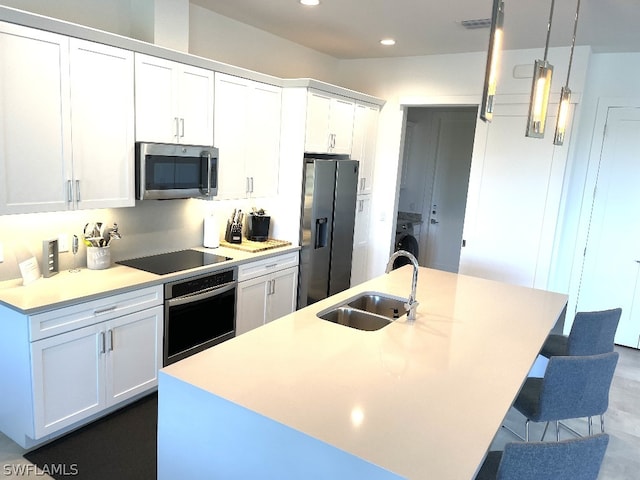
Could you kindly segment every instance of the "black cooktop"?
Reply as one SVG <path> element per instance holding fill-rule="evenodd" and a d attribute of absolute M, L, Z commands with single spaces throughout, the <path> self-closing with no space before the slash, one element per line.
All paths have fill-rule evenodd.
<path fill-rule="evenodd" d="M 229 257 L 188 249 L 184 250 L 131 259 L 127 260 L 117 261 L 116 263 L 142 270 L 152 273 L 160 275 L 168 274 L 203 266 L 216 264 L 232 259 Z"/>

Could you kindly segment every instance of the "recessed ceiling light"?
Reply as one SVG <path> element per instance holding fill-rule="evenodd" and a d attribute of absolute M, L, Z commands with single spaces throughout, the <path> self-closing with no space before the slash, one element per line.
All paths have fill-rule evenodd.
<path fill-rule="evenodd" d="M 299 0 L 299 3 L 306 6 L 316 6 L 320 4 L 320 1 L 318 0 Z"/>
<path fill-rule="evenodd" d="M 386 39 L 379 40 L 382 45 L 389 46 L 395 45 L 396 41 L 395 40 L 390 38 L 386 38 Z"/>

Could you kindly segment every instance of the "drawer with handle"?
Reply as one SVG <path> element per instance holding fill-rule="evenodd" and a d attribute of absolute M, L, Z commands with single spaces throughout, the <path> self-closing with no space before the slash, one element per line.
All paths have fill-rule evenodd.
<path fill-rule="evenodd" d="M 284 254 L 266 258 L 260 260 L 254 261 L 240 265 L 238 269 L 238 281 L 242 281 L 264 275 L 287 268 L 297 266 L 299 256 L 298 252 L 293 252 L 295 253 Z"/>
<path fill-rule="evenodd" d="M 162 285 L 158 285 L 109 296 L 30 316 L 30 341 L 38 340 L 56 335 L 139 311 L 162 304 L 163 300 L 163 294 Z"/>

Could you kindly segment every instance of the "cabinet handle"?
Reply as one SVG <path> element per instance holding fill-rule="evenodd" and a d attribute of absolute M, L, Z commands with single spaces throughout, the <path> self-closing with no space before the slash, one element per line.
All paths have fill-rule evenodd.
<path fill-rule="evenodd" d="M 249 193 L 250 191 L 250 177 L 245 177 L 245 189 L 246 193 Z"/>
<path fill-rule="evenodd" d="M 179 119 L 178 117 L 174 117 L 175 131 L 175 135 L 174 135 L 177 139 L 179 136 Z"/>
<path fill-rule="evenodd" d="M 183 138 L 184 136 L 185 127 L 185 123 L 184 118 L 180 118 L 180 137 Z"/>
<path fill-rule="evenodd" d="M 76 179 L 78 180 L 75 180 L 76 190 L 76 203 L 80 202 L 81 201 L 80 186 L 80 180 Z"/>
<path fill-rule="evenodd" d="M 254 177 L 250 177 L 250 193 L 253 193 L 254 189 Z"/>
<path fill-rule="evenodd" d="M 365 190 L 366 182 L 366 178 L 362 177 L 364 178 L 361 178 L 361 186 L 360 190 L 363 191 Z"/>
<path fill-rule="evenodd" d="M 112 305 L 112 306 L 104 308 L 105 309 L 95 310 L 93 311 L 94 316 L 100 315 L 105 313 L 110 312 L 116 309 L 117 307 L 117 305 Z"/>
<path fill-rule="evenodd" d="M 100 332 L 100 354 L 105 354 L 106 352 L 106 343 L 105 334 L 104 332 Z"/>
<path fill-rule="evenodd" d="M 67 180 L 67 191 L 68 203 L 72 203 L 73 199 L 73 195 L 72 180 Z"/>
<path fill-rule="evenodd" d="M 278 264 L 279 263 L 275 263 L 273 264 L 265 265 L 265 268 L 273 268 L 277 266 Z"/>
<path fill-rule="evenodd" d="M 272 282 L 272 295 L 276 293 L 276 286 L 275 279 L 273 279 Z"/>
<path fill-rule="evenodd" d="M 111 329 L 108 330 L 109 338 L 109 351 L 113 351 L 114 349 L 114 339 L 113 330 Z"/>

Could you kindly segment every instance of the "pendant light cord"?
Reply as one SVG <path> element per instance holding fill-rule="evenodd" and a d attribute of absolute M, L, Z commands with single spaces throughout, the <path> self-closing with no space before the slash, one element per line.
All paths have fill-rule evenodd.
<path fill-rule="evenodd" d="M 577 29 L 580 6 L 581 0 L 577 0 L 577 4 L 574 22 L 574 26 L 572 42 L 570 51 L 570 55 L 567 74 L 566 86 L 568 89 L 570 75 L 572 66 L 573 57 L 576 38 Z"/>
<path fill-rule="evenodd" d="M 550 37 L 550 33 L 552 24 L 554 8 L 555 0 L 551 0 L 550 14 L 549 16 L 546 41 L 544 53 L 544 60 L 546 63 L 548 53 Z"/>

